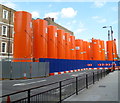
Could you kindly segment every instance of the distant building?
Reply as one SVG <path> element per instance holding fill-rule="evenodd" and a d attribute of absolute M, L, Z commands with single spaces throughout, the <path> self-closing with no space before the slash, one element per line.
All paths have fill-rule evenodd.
<path fill-rule="evenodd" d="M 61 29 L 65 31 L 66 32 L 71 33 L 69 34 L 73 35 L 73 32 L 62 26 L 54 22 L 54 18 L 46 17 L 48 18 L 44 18 L 44 20 L 48 21 L 48 25 L 52 25 L 57 26 L 58 29 Z"/>
<path fill-rule="evenodd" d="M 13 40 L 14 34 L 13 36 L 14 32 L 14 21 L 13 17 L 14 19 L 14 14 L 15 10 L 12 9 L 0 4 L 0 60 L 6 58 L 12 58 L 13 54 Z"/>

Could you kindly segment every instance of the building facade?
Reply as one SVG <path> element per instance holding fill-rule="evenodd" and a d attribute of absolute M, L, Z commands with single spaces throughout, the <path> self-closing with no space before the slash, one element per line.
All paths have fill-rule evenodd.
<path fill-rule="evenodd" d="M 0 60 L 7 58 L 12 58 L 13 52 L 13 44 L 14 30 L 14 21 L 13 17 L 14 19 L 14 14 L 15 10 L 12 9 L 0 4 Z"/>

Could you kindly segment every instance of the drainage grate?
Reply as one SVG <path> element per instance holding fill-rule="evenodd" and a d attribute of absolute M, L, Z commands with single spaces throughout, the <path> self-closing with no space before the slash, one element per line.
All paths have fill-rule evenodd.
<path fill-rule="evenodd" d="M 107 87 L 104 85 L 99 85 L 99 87 Z"/>

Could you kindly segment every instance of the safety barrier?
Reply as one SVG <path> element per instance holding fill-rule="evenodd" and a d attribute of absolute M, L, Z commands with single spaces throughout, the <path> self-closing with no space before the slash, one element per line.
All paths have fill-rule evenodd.
<path fill-rule="evenodd" d="M 57 82 L 55 82 L 53 83 L 40 86 L 39 86 L 32 88 L 20 91 L 0 97 L 1 98 L 3 99 L 3 102 L 6 101 L 9 103 L 20 103 L 25 102 L 29 103 L 33 101 L 35 102 L 35 101 L 43 103 L 47 103 L 49 102 L 56 103 L 60 102 L 74 94 L 78 95 L 78 93 L 81 89 L 82 90 L 86 88 L 88 89 L 90 85 L 94 84 L 97 80 L 98 81 L 104 77 L 108 74 L 109 74 L 110 70 L 109 69 L 105 70 L 106 69 L 102 70 L 99 70 L 93 71 L 86 73 L 82 74 L 82 75 L 67 79 Z"/>
<path fill-rule="evenodd" d="M 57 59 L 43 58 L 38 59 L 41 61 L 39 62 L 48 62 L 50 63 L 49 67 L 50 75 L 54 75 L 66 73 L 80 71 L 90 69 L 109 69 L 113 67 L 113 65 L 115 66 L 119 66 L 120 64 L 120 62 L 118 61 L 113 61 L 115 62 L 111 61 L 107 61 L 95 60 L 77 60 L 61 59 Z"/>

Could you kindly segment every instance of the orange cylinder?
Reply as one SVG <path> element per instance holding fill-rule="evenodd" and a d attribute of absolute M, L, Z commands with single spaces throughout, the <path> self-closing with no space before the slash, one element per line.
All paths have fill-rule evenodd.
<path fill-rule="evenodd" d="M 107 53 L 107 60 L 113 60 L 112 49 L 113 51 L 113 42 L 111 41 L 106 41 L 106 45 Z"/>
<path fill-rule="evenodd" d="M 34 37 L 33 42 L 33 57 L 37 59 L 42 58 L 47 58 L 47 21 L 40 19 L 35 19 L 37 20 L 33 20 L 33 33 Z"/>
<path fill-rule="evenodd" d="M 101 53 L 101 60 L 105 60 L 105 47 L 104 42 L 105 41 L 101 40 L 100 41 L 101 49 L 100 47 L 101 51 L 100 49 Z"/>
<path fill-rule="evenodd" d="M 71 40 L 70 45 L 70 51 L 71 59 L 76 59 L 76 55 L 75 44 L 75 36 L 70 36 L 70 42 Z"/>
<path fill-rule="evenodd" d="M 100 45 L 100 40 L 94 39 L 92 39 L 92 50 L 93 54 L 92 52 L 93 58 L 93 60 L 101 60 L 101 56 Z"/>
<path fill-rule="evenodd" d="M 91 60 L 93 60 L 93 51 L 92 46 L 92 42 L 90 42 L 90 50 Z"/>
<path fill-rule="evenodd" d="M 49 25 L 48 28 L 48 46 L 47 44 L 48 50 L 48 58 L 53 58 L 57 59 L 57 27 L 52 25 Z"/>
<path fill-rule="evenodd" d="M 113 43 L 114 41 L 114 46 L 113 44 L 114 48 L 113 47 L 114 54 L 114 59 L 116 62 L 117 58 L 117 50 L 116 43 L 116 39 L 114 39 Z"/>
<path fill-rule="evenodd" d="M 14 40 L 14 52 L 13 57 L 15 60 L 13 61 L 18 62 L 22 62 L 20 61 L 25 62 L 30 62 L 33 56 L 32 47 L 33 39 L 32 41 L 33 36 L 32 29 L 32 15 L 30 13 L 23 11 L 18 11 L 16 12 L 15 13 L 14 28 L 15 33 Z"/>
<path fill-rule="evenodd" d="M 79 39 L 77 39 L 75 40 L 76 48 L 76 59 L 79 60 L 83 60 L 83 40 Z"/>
<path fill-rule="evenodd" d="M 83 41 L 83 54 L 84 60 L 85 60 L 89 59 L 87 57 L 87 41 Z"/>
<path fill-rule="evenodd" d="M 65 39 L 64 30 L 57 30 L 58 39 L 57 40 L 57 55 L 58 59 L 65 59 L 65 46 L 64 48 L 65 44 Z"/>
<path fill-rule="evenodd" d="M 65 56 L 65 52 L 66 48 L 65 47 L 65 40 L 66 42 L 65 37 L 65 33 L 64 31 L 63 38 L 63 56 L 64 58 L 62 59 L 66 59 Z"/>
<path fill-rule="evenodd" d="M 65 59 L 70 59 L 70 33 L 65 33 Z"/>
<path fill-rule="evenodd" d="M 90 42 L 87 42 L 87 60 L 91 60 L 91 49 Z"/>

